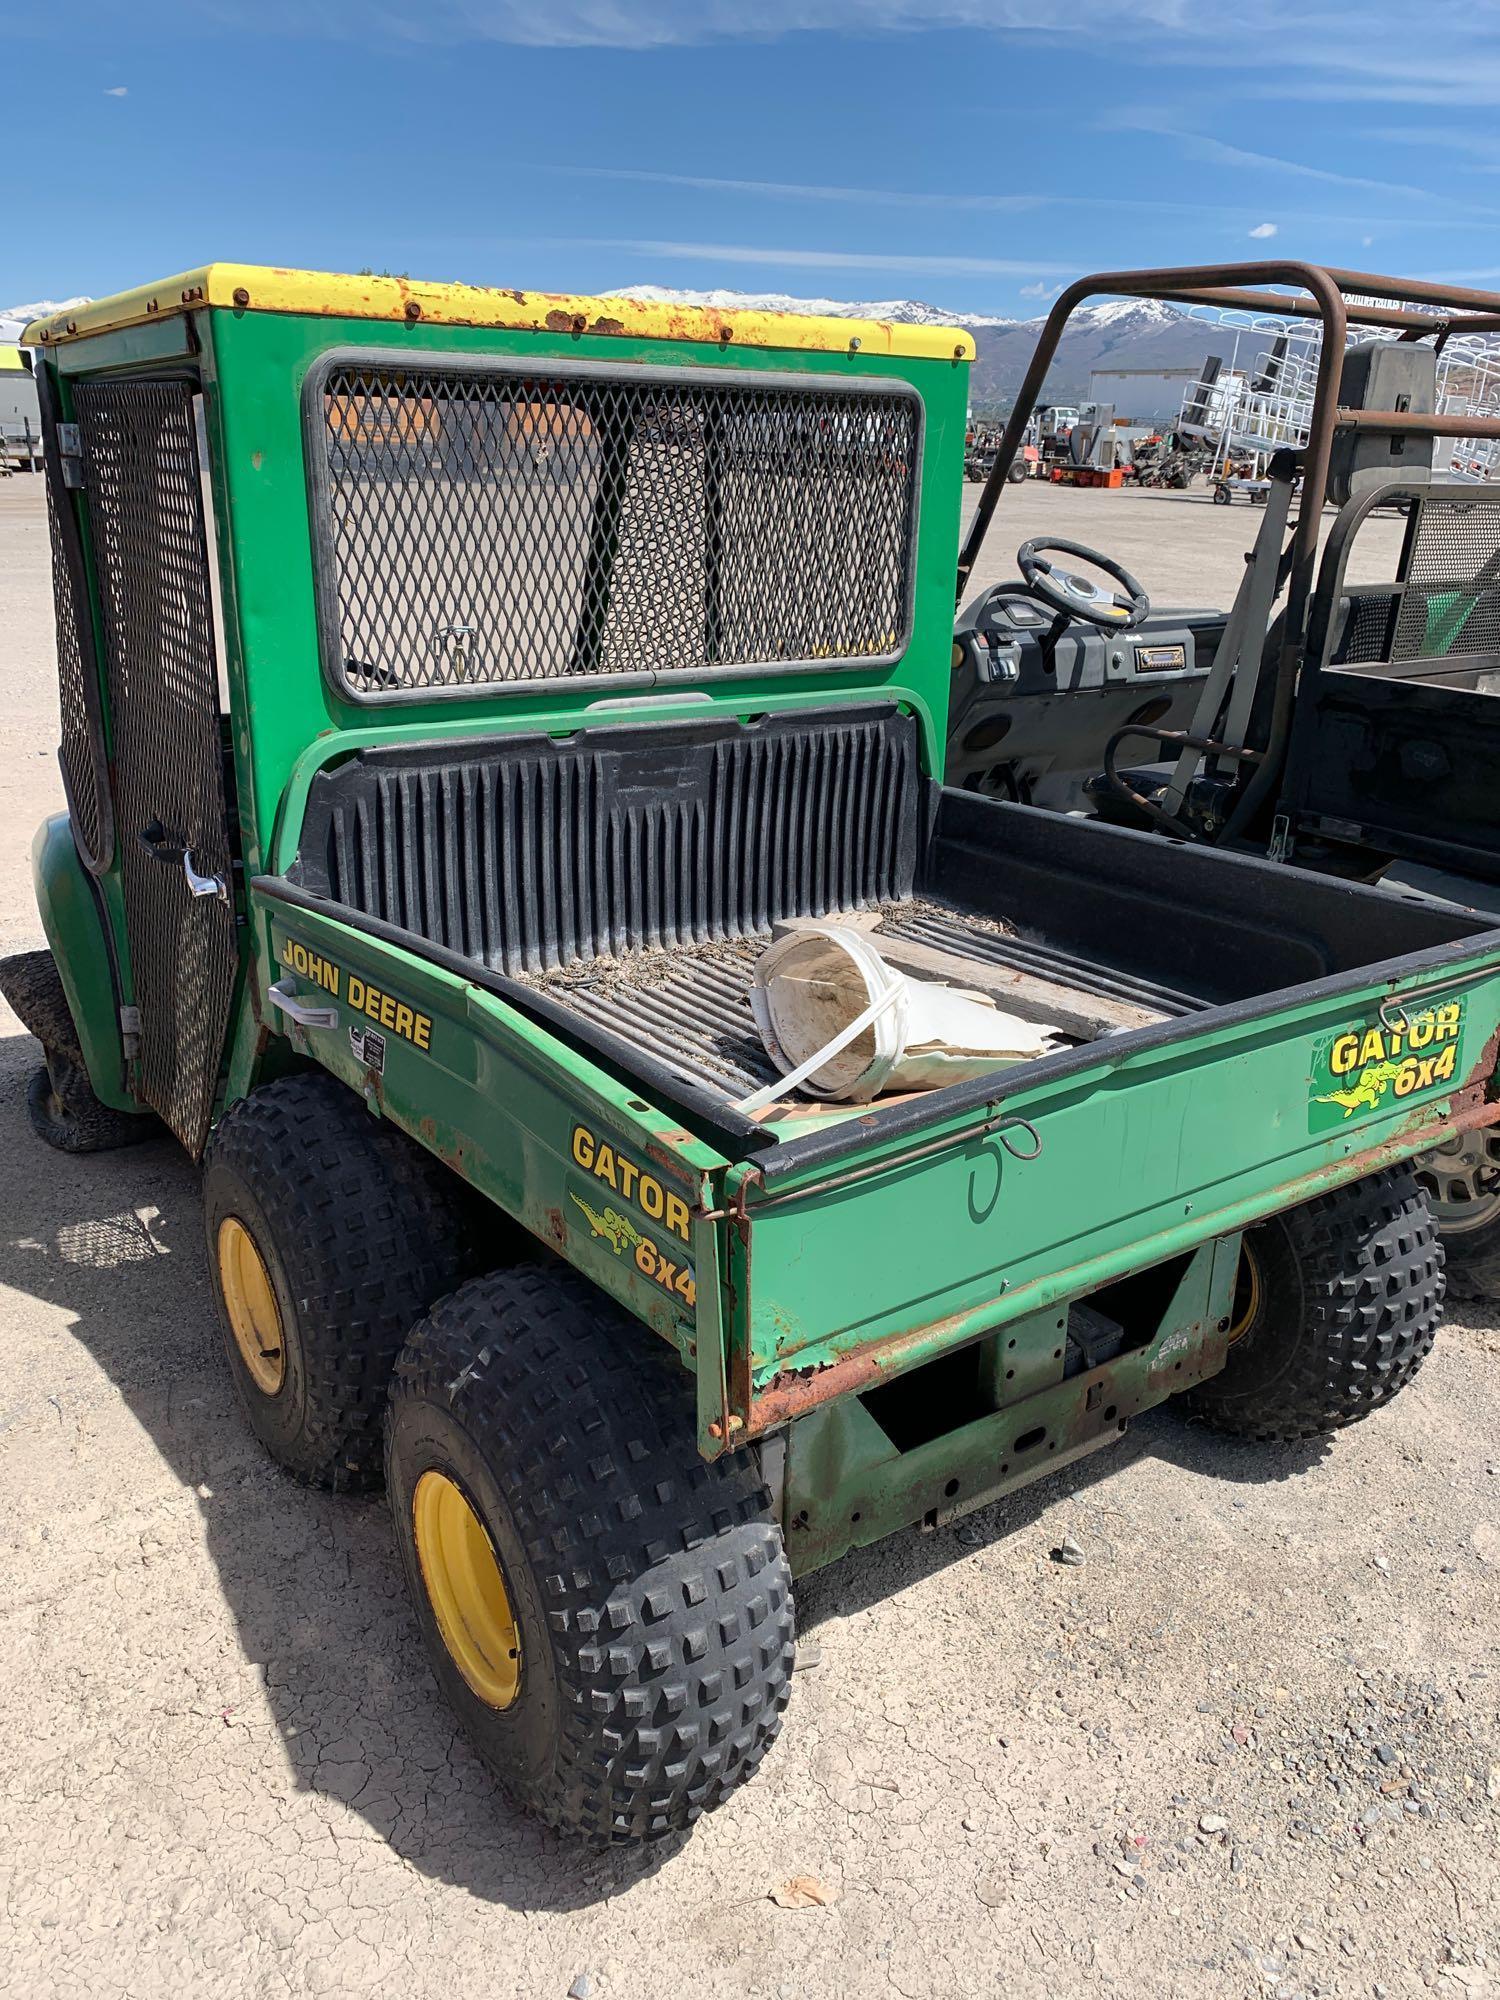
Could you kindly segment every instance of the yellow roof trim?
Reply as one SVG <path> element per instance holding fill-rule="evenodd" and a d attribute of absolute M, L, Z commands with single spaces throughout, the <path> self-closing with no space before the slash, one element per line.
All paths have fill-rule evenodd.
<path fill-rule="evenodd" d="M 205 307 L 394 321 L 704 342 L 809 351 L 858 352 L 897 357 L 971 361 L 976 353 L 972 336 L 961 329 L 752 311 L 728 312 L 664 303 L 518 291 L 384 277 L 344 275 L 221 262 L 36 321 L 23 333 L 24 344 L 46 346 Z"/>

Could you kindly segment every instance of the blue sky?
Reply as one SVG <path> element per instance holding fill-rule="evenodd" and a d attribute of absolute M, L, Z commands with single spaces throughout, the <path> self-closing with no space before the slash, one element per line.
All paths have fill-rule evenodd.
<path fill-rule="evenodd" d="M 938 0 L 775 0 L 732 7 L 724 0 L 379 0 L 137 0 L 62 0 L 7 29 L 8 67 L 36 86 L 7 92 L 12 195 L 0 249 L 0 302 L 110 291 L 218 257 L 587 292 L 635 282 L 877 298 L 915 296 L 974 313 L 1027 314 L 1067 277 L 1098 268 L 1283 254 L 1406 274 L 1500 280 L 1500 10 L 1481 1 L 1344 0 L 1321 9 L 1284 0 Z"/>

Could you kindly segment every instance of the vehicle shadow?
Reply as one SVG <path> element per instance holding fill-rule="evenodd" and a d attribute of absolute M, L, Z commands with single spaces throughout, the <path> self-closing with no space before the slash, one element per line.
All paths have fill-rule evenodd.
<path fill-rule="evenodd" d="M 582 1908 L 607 1899 L 664 1865 L 682 1842 L 603 1854 L 550 1833 L 507 1802 L 467 1746 L 429 1672 L 411 1616 L 383 1501 L 331 1496 L 301 1488 L 267 1461 L 244 1421 L 223 1357 L 202 1245 L 197 1170 L 167 1138 L 113 1153 L 70 1158 L 50 1151 L 29 1131 L 23 1097 L 39 1051 L 27 1035 L 0 1038 L 0 1282 L 69 1317 L 68 1334 L 84 1348 L 153 1443 L 172 1479 L 196 1497 L 206 1545 L 245 1660 L 257 1671 L 296 1785 L 342 1800 L 414 1869 L 485 1899 L 525 1910 Z M 22 1422 L 53 1384 L 10 1379 L 0 1396 L 10 1424 Z M 111 1465 L 103 1451 L 83 1472 L 101 1503 L 111 1498 Z M 134 1491 L 117 1495 L 122 1510 L 140 1500 Z"/>

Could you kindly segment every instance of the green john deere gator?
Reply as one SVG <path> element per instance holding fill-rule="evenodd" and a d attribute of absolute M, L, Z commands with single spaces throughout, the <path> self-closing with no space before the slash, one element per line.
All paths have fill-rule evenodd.
<path fill-rule="evenodd" d="M 1119 1437 L 1139 1411 L 1178 1394 L 1206 1421 L 1255 1439 L 1314 1435 L 1367 1415 L 1413 1377 L 1442 1307 L 1442 1256 L 1411 1157 L 1493 1120 L 1500 935 L 1470 913 L 942 786 L 970 339 L 962 333 L 214 265 L 33 327 L 51 509 L 67 809 L 36 836 L 35 881 L 49 949 L 7 962 L 3 987 L 44 1047 L 30 1114 L 47 1142 L 81 1152 L 168 1128 L 202 1165 L 208 1255 L 231 1368 L 251 1424 L 276 1460 L 306 1483 L 387 1490 L 415 1613 L 442 1687 L 497 1777 L 550 1822 L 610 1842 L 683 1828 L 753 1773 L 780 1725 L 794 1656 L 793 1577 L 902 1527 L 942 1525 Z M 935 1087 L 853 1099 L 829 1065 L 792 1090 L 755 1023 L 751 979 L 777 928 L 831 917 L 911 973 L 986 995 L 1050 1033 L 1045 1054 Z"/>

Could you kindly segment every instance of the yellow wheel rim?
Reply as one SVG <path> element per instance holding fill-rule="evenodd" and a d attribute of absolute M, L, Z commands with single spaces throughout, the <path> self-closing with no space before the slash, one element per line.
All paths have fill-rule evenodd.
<path fill-rule="evenodd" d="M 1247 1244 L 1242 1244 L 1228 1343 L 1231 1347 L 1246 1333 L 1259 1311 L 1262 1299 L 1262 1281 L 1257 1257 Z"/>
<path fill-rule="evenodd" d="M 444 1473 L 428 1469 L 418 1481 L 412 1501 L 414 1536 L 425 1587 L 445 1648 L 475 1695 L 493 1709 L 507 1709 L 518 1693 L 521 1663 L 520 1635 L 502 1573 L 486 1529 L 460 1487 Z"/>
<path fill-rule="evenodd" d="M 257 1389 L 269 1397 L 280 1391 L 285 1377 L 285 1353 L 281 1319 L 267 1267 L 249 1231 L 238 1218 L 230 1216 L 221 1221 L 217 1238 L 217 1256 L 220 1287 L 237 1348 Z"/>

